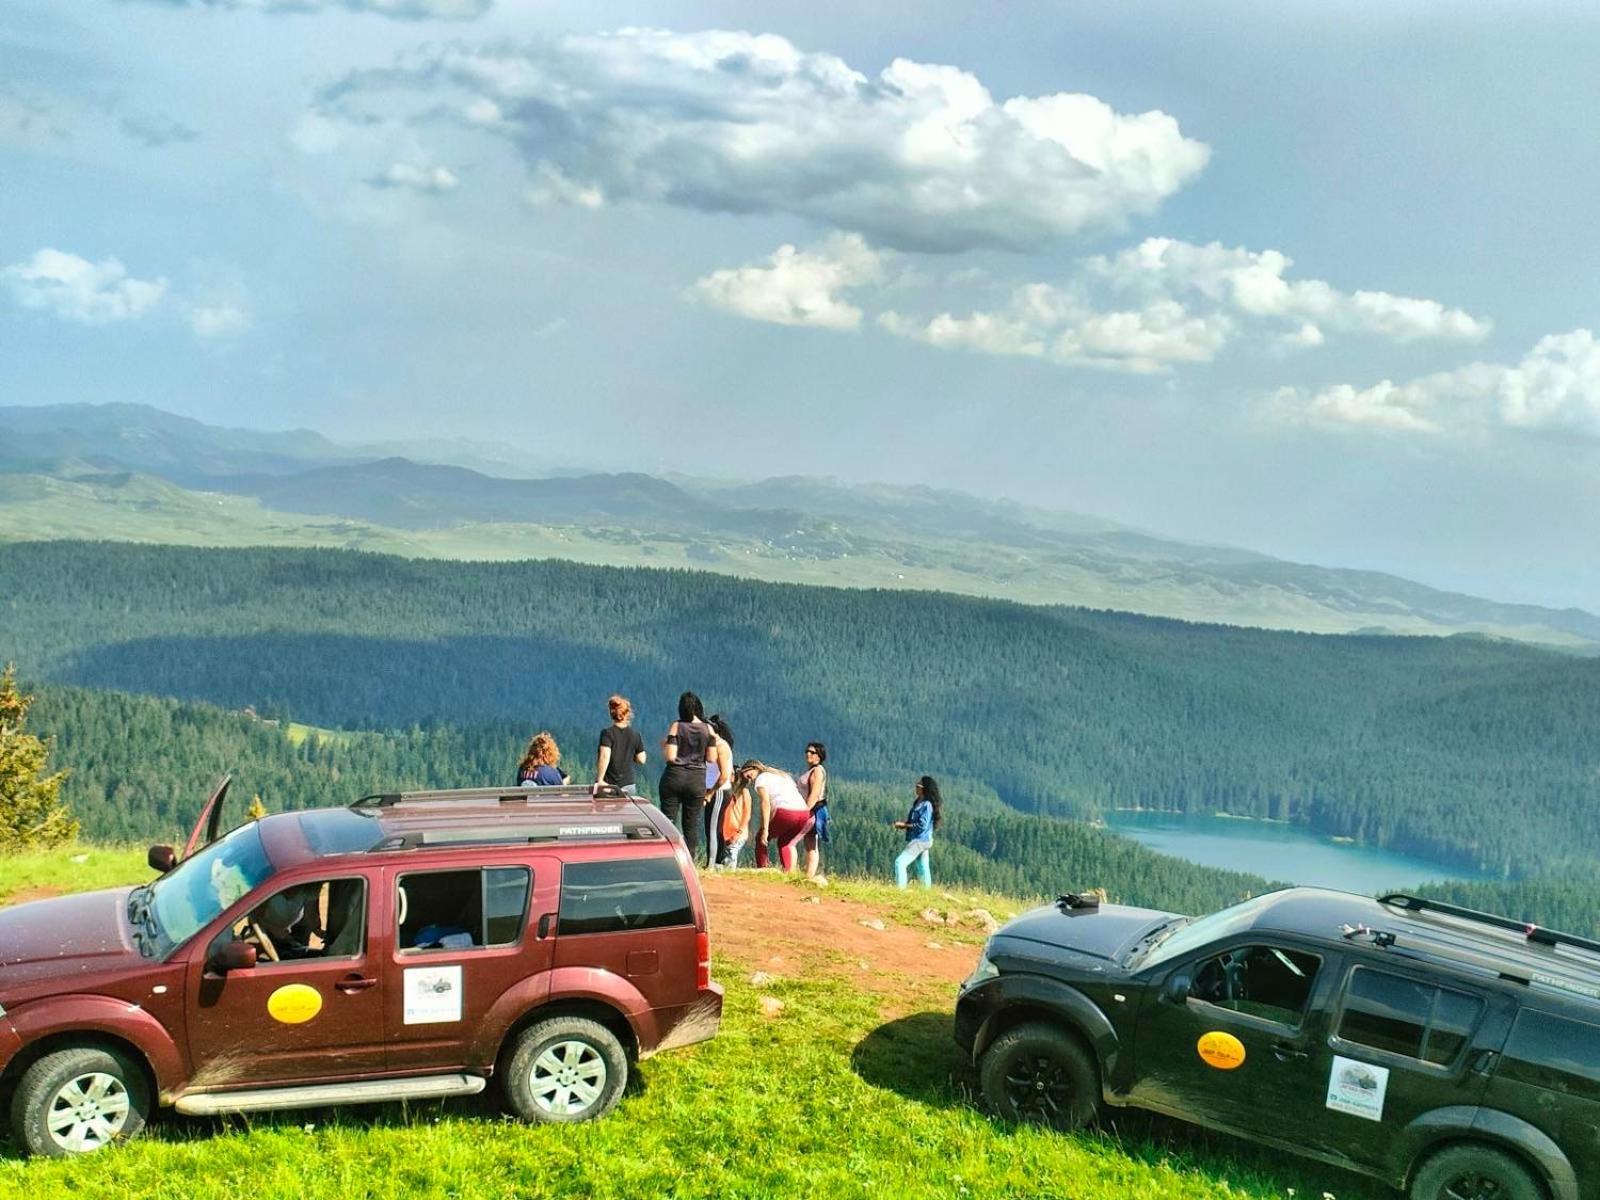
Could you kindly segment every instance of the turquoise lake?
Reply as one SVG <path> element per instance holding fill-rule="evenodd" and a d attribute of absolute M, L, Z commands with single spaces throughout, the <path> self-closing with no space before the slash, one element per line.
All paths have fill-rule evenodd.
<path fill-rule="evenodd" d="M 1110 829 L 1157 851 L 1203 865 L 1247 872 L 1291 883 L 1330 887 L 1370 894 L 1385 890 L 1397 890 L 1426 881 L 1481 878 L 1477 873 L 1459 867 L 1397 852 L 1335 842 L 1301 826 L 1213 816 L 1144 812 L 1107 812 L 1105 821 Z"/>

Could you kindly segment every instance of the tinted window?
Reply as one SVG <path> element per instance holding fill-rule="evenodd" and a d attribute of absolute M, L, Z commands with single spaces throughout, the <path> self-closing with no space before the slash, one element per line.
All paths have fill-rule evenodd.
<path fill-rule="evenodd" d="M 1379 1050 L 1440 1065 L 1451 1065 L 1469 1040 L 1483 1009 L 1482 1000 L 1376 970 L 1358 967 L 1351 974 L 1337 1036 L 1346 1041 Z"/>
<path fill-rule="evenodd" d="M 1310 995 L 1321 961 L 1317 956 L 1297 950 L 1261 945 L 1242 946 L 1196 963 L 1190 990 L 1190 997 L 1233 1011 L 1292 1026 L 1298 1025 Z"/>
<path fill-rule="evenodd" d="M 409 874 L 400 878 L 397 944 L 402 951 L 458 951 L 516 943 L 520 937 L 530 897 L 531 875 L 526 867 L 513 867 Z"/>
<path fill-rule="evenodd" d="M 1518 1016 L 1504 1049 L 1497 1076 L 1556 1092 L 1600 1101 L 1600 1026 L 1572 1020 L 1525 1009 Z"/>
<path fill-rule="evenodd" d="M 693 918 L 687 890 L 675 858 L 656 858 L 573 863 L 564 866 L 558 934 L 564 936 L 692 924 Z"/>

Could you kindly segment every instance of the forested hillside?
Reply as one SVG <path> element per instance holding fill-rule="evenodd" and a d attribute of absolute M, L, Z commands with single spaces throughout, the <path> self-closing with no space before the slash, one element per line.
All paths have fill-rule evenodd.
<path fill-rule="evenodd" d="M 1083 817 L 1113 805 L 1213 810 L 1301 819 L 1326 832 L 1472 863 L 1504 875 L 1588 870 L 1600 820 L 1600 663 L 1479 639 L 1323 637 L 1194 625 L 1085 610 L 1042 609 L 942 595 L 769 586 L 696 573 L 582 567 L 563 563 L 469 564 L 423 562 L 341 552 L 219 551 L 61 543 L 0 546 L 0 658 L 16 658 L 25 677 L 209 701 L 346 729 L 432 730 L 407 737 L 479 737 L 461 730 L 499 724 L 503 747 L 539 725 L 584 731 L 584 756 L 610 690 L 632 694 L 651 745 L 686 685 L 733 719 L 742 751 L 793 763 L 808 737 L 828 741 L 839 778 L 901 786 L 920 771 L 978 782 L 1020 812 Z M 465 755 L 475 771 L 504 772 L 481 759 Z"/>

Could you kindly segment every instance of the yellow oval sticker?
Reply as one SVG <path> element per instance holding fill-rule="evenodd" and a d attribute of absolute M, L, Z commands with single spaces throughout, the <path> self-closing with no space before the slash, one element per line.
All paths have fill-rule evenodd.
<path fill-rule="evenodd" d="M 279 988 L 270 994 L 267 1001 L 267 1011 L 273 1019 L 286 1024 L 298 1024 L 306 1022 L 317 1016 L 323 1005 L 322 995 L 314 988 L 304 984 L 290 984 Z"/>
<path fill-rule="evenodd" d="M 1245 1046 L 1234 1035 L 1220 1031 L 1211 1031 L 1201 1036 L 1197 1044 L 1197 1051 L 1201 1059 L 1208 1065 L 1219 1070 L 1234 1070 L 1243 1064 L 1246 1058 Z"/>

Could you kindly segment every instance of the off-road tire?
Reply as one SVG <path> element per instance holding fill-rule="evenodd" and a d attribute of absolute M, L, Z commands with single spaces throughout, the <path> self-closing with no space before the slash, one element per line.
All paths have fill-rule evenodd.
<path fill-rule="evenodd" d="M 555 1017 L 532 1024 L 517 1036 L 506 1060 L 501 1085 L 509 1108 L 522 1120 L 534 1123 L 568 1123 L 589 1120 L 605 1115 L 616 1105 L 627 1083 L 628 1057 L 616 1034 L 597 1021 L 577 1017 Z"/>
<path fill-rule="evenodd" d="M 1003 1118 L 1067 1131 L 1090 1123 L 1097 1114 L 1100 1095 L 1098 1069 L 1090 1052 L 1079 1038 L 1057 1026 L 1039 1021 L 1017 1026 L 999 1035 L 984 1053 L 980 1065 L 980 1080 L 984 1096 L 991 1109 Z"/>
<path fill-rule="evenodd" d="M 34 1156 L 63 1157 L 92 1152 L 137 1136 L 144 1126 L 150 1111 L 150 1087 L 141 1065 L 118 1051 L 97 1047 L 76 1047 L 53 1052 L 33 1063 L 23 1075 L 11 1103 L 12 1129 L 16 1143 Z"/>
<path fill-rule="evenodd" d="M 1409 1191 L 1409 1200 L 1476 1200 L 1478 1196 L 1492 1197 L 1496 1200 L 1546 1200 L 1545 1188 L 1527 1166 L 1511 1154 L 1489 1146 L 1476 1144 L 1458 1144 L 1442 1150 L 1428 1158 L 1416 1173 Z"/>

